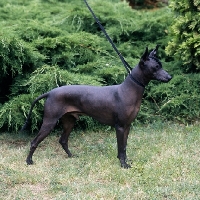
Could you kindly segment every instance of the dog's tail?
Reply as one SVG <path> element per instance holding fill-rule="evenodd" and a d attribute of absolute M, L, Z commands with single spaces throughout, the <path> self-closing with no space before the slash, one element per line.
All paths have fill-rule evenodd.
<path fill-rule="evenodd" d="M 30 125 L 30 120 L 32 112 L 32 111 L 34 107 L 37 102 L 38 101 L 46 97 L 48 97 L 48 94 L 50 93 L 45 93 L 35 99 L 33 102 L 29 111 L 29 113 L 25 122 L 25 123 L 21 129 L 21 131 L 23 131 L 27 129 L 28 129 L 28 128 Z"/>

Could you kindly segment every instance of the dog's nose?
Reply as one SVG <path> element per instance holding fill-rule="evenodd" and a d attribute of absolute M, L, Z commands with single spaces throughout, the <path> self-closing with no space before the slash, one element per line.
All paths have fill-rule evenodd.
<path fill-rule="evenodd" d="M 169 73 L 167 79 L 170 81 L 172 78 L 172 76 L 170 76 Z"/>

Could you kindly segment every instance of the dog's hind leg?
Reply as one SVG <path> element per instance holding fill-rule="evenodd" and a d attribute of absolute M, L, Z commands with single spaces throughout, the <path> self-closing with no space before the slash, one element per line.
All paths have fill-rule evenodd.
<path fill-rule="evenodd" d="M 62 147 L 68 155 L 68 157 L 72 157 L 72 155 L 68 148 L 68 139 L 71 132 L 73 128 L 76 121 L 76 118 L 75 117 L 71 115 L 66 114 L 61 118 L 63 125 L 63 132 L 59 140 L 59 142 L 62 146 Z"/>
<path fill-rule="evenodd" d="M 54 128 L 56 124 L 58 119 L 56 118 L 52 119 L 48 118 L 44 118 L 43 121 L 43 123 L 41 127 L 37 136 L 32 140 L 30 150 L 26 160 L 27 164 L 29 165 L 33 164 L 32 158 L 33 154 L 35 151 L 39 143 L 41 143 L 49 134 L 53 129 Z"/>

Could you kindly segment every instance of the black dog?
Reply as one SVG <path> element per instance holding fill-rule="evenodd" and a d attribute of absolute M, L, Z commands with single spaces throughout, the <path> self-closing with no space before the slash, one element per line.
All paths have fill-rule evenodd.
<path fill-rule="evenodd" d="M 68 138 L 79 115 L 88 115 L 102 123 L 115 127 L 117 136 L 118 156 L 122 167 L 129 168 L 130 166 L 126 161 L 126 150 L 127 140 L 131 123 L 135 119 L 140 108 L 141 102 L 145 87 L 149 82 L 151 80 L 158 80 L 162 82 L 168 82 L 172 78 L 166 71 L 162 69 L 162 63 L 156 58 L 157 46 L 149 55 L 148 51 L 148 47 L 142 56 L 138 65 L 132 69 L 130 73 L 126 78 L 124 82 L 119 85 L 107 86 L 100 87 L 96 86 L 78 85 L 64 86 L 51 90 L 51 91 L 40 96 L 33 102 L 26 122 L 23 128 L 24 130 L 29 122 L 32 110 L 36 102 L 43 98 L 47 98 L 44 107 L 44 112 L 43 123 L 38 134 L 32 142 L 29 154 L 26 160 L 27 164 L 33 164 L 32 157 L 39 143 L 44 140 L 53 129 L 60 118 L 61 118 L 63 125 L 63 132 L 59 141 L 66 153 L 67 153 L 70 158 L 72 155 L 68 148 Z"/>

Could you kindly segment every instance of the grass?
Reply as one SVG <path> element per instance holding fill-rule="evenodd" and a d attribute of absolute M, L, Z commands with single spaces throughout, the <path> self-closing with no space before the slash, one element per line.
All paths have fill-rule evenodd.
<path fill-rule="evenodd" d="M 93 132 L 87 131 L 73 132 L 70 139 L 69 145 L 71 150 L 75 155 L 72 159 L 68 159 L 58 142 L 59 134 L 52 134 L 43 141 L 36 151 L 33 157 L 35 164 L 31 166 L 27 166 L 25 162 L 26 156 L 29 149 L 29 142 L 34 136 L 27 136 L 18 134 L 0 133 L 0 199 L 30 199 L 43 199 L 71 199 L 127 199 L 125 200 L 134 199 L 181 199 L 200 199 L 200 134 L 200 125 L 195 125 L 185 126 L 176 124 L 160 123 L 155 123 L 147 126 L 133 126 L 129 138 L 127 151 L 129 157 L 132 161 L 132 168 L 127 170 L 121 168 L 119 162 L 116 157 L 116 140 L 114 130 Z"/>

